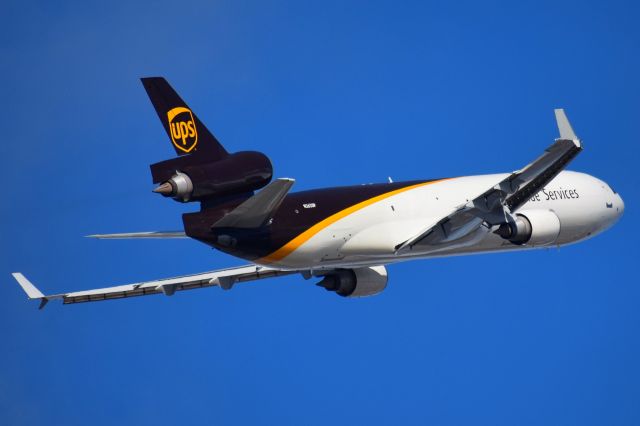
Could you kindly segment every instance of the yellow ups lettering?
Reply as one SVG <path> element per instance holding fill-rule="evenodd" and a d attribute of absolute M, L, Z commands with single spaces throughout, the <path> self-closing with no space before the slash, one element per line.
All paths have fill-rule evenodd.
<path fill-rule="evenodd" d="M 191 151 L 196 147 L 198 140 L 197 128 L 195 122 L 192 112 L 188 108 L 182 107 L 177 107 L 167 111 L 167 118 L 169 126 L 169 132 L 173 143 L 175 147 L 184 152 L 187 153 Z"/>
<path fill-rule="evenodd" d="M 188 135 L 188 127 L 186 123 L 184 122 L 180 122 L 180 130 L 182 142 L 183 145 L 186 145 L 186 139 Z"/>
<path fill-rule="evenodd" d="M 170 126 L 171 126 L 172 138 L 172 139 L 176 139 L 176 140 L 181 138 L 180 131 L 178 127 L 177 127 L 175 123 L 171 123 Z"/>

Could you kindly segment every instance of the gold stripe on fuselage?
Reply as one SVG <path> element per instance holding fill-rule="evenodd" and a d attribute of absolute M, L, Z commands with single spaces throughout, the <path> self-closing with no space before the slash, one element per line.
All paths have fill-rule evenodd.
<path fill-rule="evenodd" d="M 263 264 L 268 264 L 280 261 L 289 255 L 315 235 L 330 225 L 343 218 L 363 208 L 387 198 L 409 190 L 428 185 L 433 184 L 451 179 L 452 178 L 448 178 L 411 185 L 385 193 L 371 198 L 342 210 L 326 218 L 312 226 L 297 236 L 280 248 L 272 253 L 255 261 L 256 263 Z"/>

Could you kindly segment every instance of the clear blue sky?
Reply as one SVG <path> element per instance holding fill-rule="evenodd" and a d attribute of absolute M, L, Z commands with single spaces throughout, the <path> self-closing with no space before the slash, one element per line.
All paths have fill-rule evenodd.
<path fill-rule="evenodd" d="M 464 2 L 246 2 L 31 2 L 3 1 L 0 34 L 2 207 L 0 211 L 0 425 L 352 424 L 525 425 L 553 424 L 640 425 L 640 290 L 638 283 L 640 37 L 638 2 Z M 244 263 L 191 241 L 94 241 L 81 237 L 90 233 L 178 229 L 182 212 L 194 209 L 153 195 L 148 165 L 174 155 L 138 78 L 165 75 L 229 150 L 260 149 L 273 159 L 277 176 L 296 177 L 296 190 L 344 184 L 514 171 L 535 157 L 557 136 L 552 108 L 564 107 L 587 148 L 570 167 L 593 174 L 615 186 L 626 202 L 626 215 L 613 229 L 587 242 L 556 250 L 422 261 L 390 266 L 390 285 L 381 296 L 360 300 L 344 300 L 294 276 L 241 286 L 227 293 L 217 289 L 65 307 L 53 302 L 40 313 L 8 275 L 19 269 L 49 294 L 215 269 Z"/>

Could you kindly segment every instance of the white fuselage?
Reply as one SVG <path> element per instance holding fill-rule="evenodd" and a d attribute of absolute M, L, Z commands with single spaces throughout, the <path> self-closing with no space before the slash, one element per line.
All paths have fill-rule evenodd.
<path fill-rule="evenodd" d="M 554 238 L 541 244 L 529 244 L 517 245 L 489 231 L 472 243 L 453 245 L 437 250 L 430 248 L 399 255 L 395 253 L 398 245 L 428 229 L 441 219 L 504 179 L 508 174 L 481 175 L 449 179 L 411 189 L 373 203 L 346 215 L 319 231 L 287 256 L 271 265 L 286 268 L 307 268 L 316 269 L 380 265 L 411 259 L 566 245 L 589 238 L 607 229 L 619 219 L 624 210 L 624 202 L 605 182 L 587 174 L 564 170 L 541 191 L 514 213 L 529 212 L 533 215 L 541 211 L 554 213 L 559 221 L 559 230 Z"/>

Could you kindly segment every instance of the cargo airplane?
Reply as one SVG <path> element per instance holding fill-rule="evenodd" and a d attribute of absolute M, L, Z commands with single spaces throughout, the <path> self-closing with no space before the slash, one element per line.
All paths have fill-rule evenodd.
<path fill-rule="evenodd" d="M 155 193 L 182 203 L 200 203 L 199 211 L 183 214 L 183 231 L 92 235 L 100 239 L 143 238 L 191 238 L 236 257 L 250 261 L 249 265 L 172 278 L 83 291 L 44 295 L 21 273 L 12 274 L 30 299 L 39 299 L 41 308 L 50 300 L 59 299 L 65 304 L 106 300 L 156 294 L 172 295 L 179 291 L 215 286 L 228 290 L 238 283 L 299 273 L 305 280 L 315 279 L 317 285 L 344 297 L 361 297 L 379 294 L 387 285 L 386 264 L 417 259 L 562 246 L 587 239 L 612 226 L 623 215 L 624 203 L 620 196 L 606 183 L 588 174 L 562 170 L 584 149 L 562 109 L 554 110 L 560 135 L 535 161 L 515 172 L 473 176 L 337 187 L 290 193 L 295 180 L 287 178 L 272 179 L 272 164 L 266 155 L 253 151 L 228 153 L 163 77 L 142 78 L 144 87 L 176 152 L 177 157 L 150 165 Z"/>

